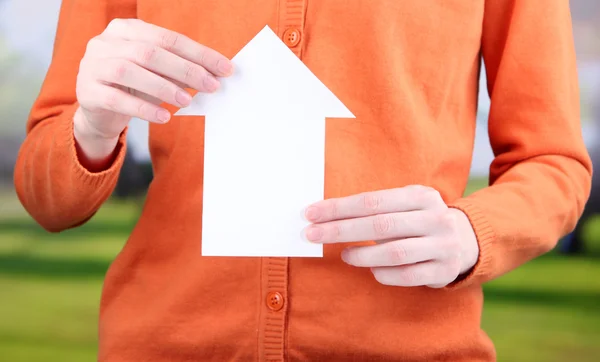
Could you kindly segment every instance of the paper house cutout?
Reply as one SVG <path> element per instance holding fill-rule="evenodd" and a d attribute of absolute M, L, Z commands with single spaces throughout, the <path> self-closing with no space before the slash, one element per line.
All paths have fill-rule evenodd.
<path fill-rule="evenodd" d="M 231 60 L 236 70 L 232 76 L 220 79 L 221 87 L 216 93 L 197 93 L 189 106 L 179 110 L 175 115 L 236 116 L 243 112 L 245 117 L 278 117 L 307 119 L 311 117 L 354 118 L 353 114 L 342 103 L 277 36 L 267 25 Z"/>
<path fill-rule="evenodd" d="M 325 118 L 355 118 L 347 108 L 268 27 L 262 29 L 233 59 L 234 75 L 221 79 L 221 86 L 216 93 L 197 93 L 190 106 L 176 111 L 175 116 L 205 115 L 204 166 L 202 234 L 202 256 L 302 257 L 322 257 L 322 246 L 303 240 L 302 231 L 309 223 L 301 217 L 303 209 L 311 203 L 322 200 L 324 189 Z"/>

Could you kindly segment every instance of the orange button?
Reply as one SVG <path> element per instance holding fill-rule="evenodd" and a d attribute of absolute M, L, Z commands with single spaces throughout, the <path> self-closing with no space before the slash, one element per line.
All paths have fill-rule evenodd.
<path fill-rule="evenodd" d="M 289 28 L 284 32 L 283 36 L 283 40 L 285 44 L 289 47 L 295 47 L 300 42 L 301 34 L 299 30 L 295 28 Z"/>
<path fill-rule="evenodd" d="M 267 295 L 266 299 L 266 303 L 268 308 L 274 311 L 278 311 L 282 309 L 284 304 L 284 299 L 282 295 L 278 292 L 269 292 Z"/>

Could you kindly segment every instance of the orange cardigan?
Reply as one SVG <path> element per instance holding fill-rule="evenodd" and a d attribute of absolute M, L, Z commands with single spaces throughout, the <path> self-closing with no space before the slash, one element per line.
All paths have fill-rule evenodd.
<path fill-rule="evenodd" d="M 465 211 L 472 223 L 481 249 L 479 262 L 467 277 L 443 289 L 389 287 L 376 282 L 368 268 L 354 268 L 340 261 L 340 252 L 346 245 L 325 245 L 324 258 L 242 258 L 204 257 L 200 256 L 203 164 L 203 117 L 174 117 L 169 124 L 150 126 L 150 148 L 155 174 L 141 218 L 126 245 L 109 269 L 102 294 L 99 336 L 100 362 L 251 361 L 495 361 L 494 346 L 479 326 L 483 302 L 481 285 L 552 249 L 560 237 L 573 228 L 584 207 L 590 187 L 591 165 L 581 134 L 575 55 L 568 2 L 513 0 L 378 1 L 356 0 L 204 0 L 63 0 L 52 63 L 27 125 L 28 132 L 16 165 L 15 182 L 20 199 L 33 218 L 48 230 L 56 232 L 85 223 L 109 196 L 116 182 L 126 148 L 123 135 L 115 162 L 102 172 L 90 172 L 78 162 L 72 131 L 72 117 L 76 107 L 75 79 L 88 40 L 102 31 L 113 17 L 136 17 L 186 35 L 231 57 L 267 24 L 282 37 L 286 29 L 296 29 L 300 40 L 290 48 L 357 115 L 354 121 L 327 121 L 325 197 L 335 197 L 417 183 L 437 188 L 449 205 Z M 491 187 L 462 198 L 469 175 L 474 136 L 481 54 L 485 63 L 492 103 L 488 129 L 495 157 L 490 169 Z"/>

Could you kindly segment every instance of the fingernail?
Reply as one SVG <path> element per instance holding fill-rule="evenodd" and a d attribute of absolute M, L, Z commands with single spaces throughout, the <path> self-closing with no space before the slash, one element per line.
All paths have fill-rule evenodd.
<path fill-rule="evenodd" d="M 179 89 L 176 93 L 175 97 L 177 102 L 182 106 L 186 106 L 189 105 L 192 99 L 192 98 L 190 94 L 184 91 L 180 90 Z"/>
<path fill-rule="evenodd" d="M 169 121 L 171 116 L 169 112 L 167 110 L 163 109 L 159 109 L 157 112 L 157 117 L 160 122 L 165 123 Z"/>
<path fill-rule="evenodd" d="M 216 91 L 220 84 L 218 80 L 211 76 L 207 76 L 204 81 L 204 86 L 205 84 L 206 91 L 211 92 Z"/>
<path fill-rule="evenodd" d="M 232 73 L 233 67 L 230 61 L 228 60 L 219 60 L 217 64 L 217 67 L 220 72 L 224 75 L 228 75 Z"/>
<path fill-rule="evenodd" d="M 344 249 L 341 254 L 341 258 L 345 263 L 349 264 L 348 259 L 348 249 Z"/>
<path fill-rule="evenodd" d="M 321 240 L 323 233 L 322 229 L 319 227 L 309 227 L 306 231 L 306 235 L 308 240 L 311 241 L 316 242 Z"/>
<path fill-rule="evenodd" d="M 318 221 L 319 217 L 319 212 L 318 208 L 314 207 L 315 206 L 311 206 L 306 209 L 305 214 L 306 218 L 310 221 Z"/>

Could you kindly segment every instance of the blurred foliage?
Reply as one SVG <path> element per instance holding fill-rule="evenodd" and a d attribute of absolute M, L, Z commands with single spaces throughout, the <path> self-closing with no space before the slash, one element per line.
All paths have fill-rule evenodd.
<path fill-rule="evenodd" d="M 134 201 L 112 200 L 105 204 L 93 219 L 82 227 L 59 234 L 49 234 L 36 225 L 25 213 L 12 193 L 0 195 L 0 289 L 7 298 L 0 298 L 0 360 L 15 362 L 48 361 L 75 362 L 96 360 L 98 308 L 103 278 L 108 267 L 123 245 L 138 218 L 139 204 Z M 600 277 L 600 220 L 594 220 L 587 229 L 591 247 L 589 255 L 580 257 L 565 257 L 553 253 L 535 260 L 485 286 L 485 304 L 483 327 L 495 343 L 499 361 L 516 362 L 534 361 L 555 362 L 597 362 L 600 358 Z M 485 179 L 471 183 L 467 194 L 486 185 Z"/>
<path fill-rule="evenodd" d="M 17 137 L 22 137 L 25 131 L 25 122 L 28 116 L 30 109 L 37 94 L 45 71 L 38 66 L 33 66 L 29 60 L 25 58 L 22 54 L 12 51 L 7 45 L 0 33 L 0 135 L 3 136 L 11 135 Z"/>

